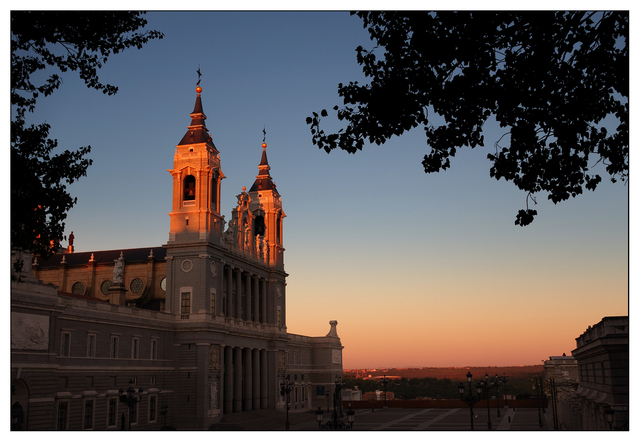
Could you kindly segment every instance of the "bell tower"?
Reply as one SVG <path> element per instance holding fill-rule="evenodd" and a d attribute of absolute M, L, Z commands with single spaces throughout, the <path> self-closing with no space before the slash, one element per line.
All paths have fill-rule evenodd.
<path fill-rule="evenodd" d="M 199 85 L 196 89 L 197 95 L 194 110 L 190 115 L 191 122 L 186 133 L 176 147 L 173 168 L 170 172 L 173 179 L 173 192 L 172 211 L 169 215 L 170 223 L 169 244 L 176 243 L 210 242 L 219 244 L 222 234 L 222 223 L 223 219 L 220 214 L 220 182 L 225 177 L 221 170 L 219 152 L 213 142 L 205 123 L 206 117 L 203 111 L 201 99 L 202 89 Z"/>
<path fill-rule="evenodd" d="M 267 145 L 263 140 L 261 161 L 258 167 L 259 172 L 253 184 L 248 193 L 250 197 L 250 207 L 249 209 L 254 216 L 253 223 L 253 229 L 254 235 L 260 235 L 264 237 L 269 250 L 269 257 L 268 264 L 282 270 L 284 269 L 283 225 L 283 221 L 286 216 L 282 208 L 282 204 L 281 197 L 270 175 L 270 167 L 267 160 L 266 149 Z"/>

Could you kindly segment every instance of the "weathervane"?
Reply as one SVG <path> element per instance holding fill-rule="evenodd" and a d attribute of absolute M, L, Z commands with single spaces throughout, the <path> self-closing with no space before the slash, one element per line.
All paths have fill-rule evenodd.
<path fill-rule="evenodd" d="M 200 71 L 200 64 L 199 67 L 197 71 L 198 76 L 198 80 L 196 85 L 198 86 L 200 83 L 201 79 L 201 75 L 202 75 Z"/>
<path fill-rule="evenodd" d="M 264 126 L 263 129 L 263 143 L 267 142 L 266 141 L 266 126 Z"/>

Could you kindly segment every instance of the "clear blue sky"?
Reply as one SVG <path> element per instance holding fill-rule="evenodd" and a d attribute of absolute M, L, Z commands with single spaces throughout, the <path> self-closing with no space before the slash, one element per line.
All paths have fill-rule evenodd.
<path fill-rule="evenodd" d="M 288 328 L 291 333 L 318 336 L 329 332 L 329 320 L 338 319 L 345 368 L 469 365 L 530 365 L 574 349 L 576 337 L 605 316 L 628 315 L 628 186 L 604 179 L 598 190 L 555 206 L 539 195 L 536 221 L 526 229 L 514 225 L 516 211 L 524 207 L 526 195 L 509 182 L 491 180 L 486 155 L 502 133 L 489 124 L 485 133 L 486 148 L 459 151 L 449 172 L 425 175 L 420 161 L 429 150 L 420 128 L 382 146 L 369 146 L 354 156 L 338 150 L 329 155 L 313 146 L 305 118 L 315 111 L 338 104 L 337 84 L 365 79 L 355 57 L 357 45 L 373 46 L 359 19 L 344 12 L 301 13 L 285 12 L 156 12 L 147 14 L 148 28 L 164 32 L 165 38 L 111 57 L 100 72 L 100 80 L 119 86 L 118 95 L 109 97 L 85 87 L 75 74 L 65 74 L 63 86 L 52 96 L 40 99 L 33 121 L 50 123 L 61 148 L 73 149 L 90 143 L 94 162 L 83 179 L 68 188 L 79 200 L 67 219 L 66 235 L 74 230 L 76 251 L 159 246 L 168 240 L 172 184 L 170 173 L 175 147 L 185 133 L 194 103 L 198 66 L 202 73 L 202 99 L 208 127 L 220 154 L 225 179 L 222 185 L 222 212 L 229 220 L 239 192 L 253 183 L 261 157 L 262 129 L 266 126 L 269 164 L 287 215 L 284 228 Z"/>

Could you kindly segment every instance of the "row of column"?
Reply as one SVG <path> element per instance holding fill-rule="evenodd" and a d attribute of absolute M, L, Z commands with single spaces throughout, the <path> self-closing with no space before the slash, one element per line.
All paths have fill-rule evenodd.
<path fill-rule="evenodd" d="M 223 395 L 224 413 L 228 413 L 255 410 L 268 408 L 268 383 L 267 350 L 224 346 L 224 380 Z"/>
<path fill-rule="evenodd" d="M 234 318 L 239 321 L 267 324 L 267 283 L 266 279 L 226 264 L 225 269 L 226 289 L 226 297 L 225 316 L 229 318 Z M 245 280 L 245 300 L 243 306 L 242 295 L 242 283 L 243 277 Z M 236 290 L 234 296 L 233 287 L 235 284 Z"/>

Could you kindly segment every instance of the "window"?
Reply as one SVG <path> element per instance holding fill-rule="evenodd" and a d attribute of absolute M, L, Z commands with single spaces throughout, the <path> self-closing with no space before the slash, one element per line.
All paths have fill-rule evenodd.
<path fill-rule="evenodd" d="M 184 201 L 190 201 L 195 200 L 195 185 L 196 181 L 194 176 L 190 175 L 187 175 L 184 180 L 184 198 L 183 196 Z"/>
<path fill-rule="evenodd" d="M 117 418 L 118 410 L 117 412 L 118 403 L 118 399 L 116 398 L 109 398 L 108 401 L 108 415 L 107 426 L 111 428 L 116 426 L 117 422 Z"/>
<path fill-rule="evenodd" d="M 81 282 L 77 282 L 72 285 L 72 293 L 78 295 L 83 295 L 85 290 L 85 287 L 83 283 Z"/>
<path fill-rule="evenodd" d="M 88 334 L 87 339 L 87 357 L 90 358 L 94 358 L 96 355 L 96 334 Z"/>
<path fill-rule="evenodd" d="M 280 244 L 282 243 L 281 238 L 281 230 L 282 218 L 282 214 L 280 211 L 277 216 L 276 225 L 276 244 Z"/>
<path fill-rule="evenodd" d="M 152 394 L 149 398 L 149 417 L 148 421 L 151 423 L 156 421 L 157 417 L 157 396 Z"/>
<path fill-rule="evenodd" d="M 109 290 L 112 285 L 112 281 L 110 280 L 106 280 L 101 284 L 100 289 L 102 294 L 106 296 L 109 296 Z"/>
<path fill-rule="evenodd" d="M 57 405 L 57 417 L 56 430 L 67 430 L 68 424 L 68 420 L 69 402 L 65 400 L 66 401 L 59 401 Z"/>
<path fill-rule="evenodd" d="M 151 377 L 150 384 L 152 385 L 156 385 L 156 376 L 154 375 L 152 376 Z"/>
<path fill-rule="evenodd" d="M 60 355 L 66 357 L 70 356 L 70 339 L 71 333 L 69 332 L 63 332 L 61 338 L 61 348 Z"/>
<path fill-rule="evenodd" d="M 217 211 L 217 199 L 218 175 L 219 177 L 218 171 L 214 171 L 212 176 L 211 185 L 211 208 L 213 211 Z"/>
<path fill-rule="evenodd" d="M 119 342 L 119 337 L 117 336 L 111 336 L 110 353 L 110 357 L 113 358 L 117 358 L 118 356 Z"/>
<path fill-rule="evenodd" d="M 132 338 L 131 358 L 134 359 L 138 359 L 139 355 L 139 338 L 136 337 Z"/>
<path fill-rule="evenodd" d="M 215 292 L 212 290 L 210 294 L 210 311 L 211 315 L 215 315 Z"/>
<path fill-rule="evenodd" d="M 85 399 L 84 403 L 83 420 L 83 429 L 87 430 L 88 429 L 93 429 L 94 408 L 94 404 L 95 400 L 92 398 L 90 399 Z"/>
<path fill-rule="evenodd" d="M 181 293 L 181 319 L 189 319 L 190 309 L 190 297 L 191 293 L 189 292 L 185 292 Z"/>
<path fill-rule="evenodd" d="M 262 215 L 258 215 L 255 219 L 254 224 L 254 235 L 260 235 L 264 236 L 266 228 L 264 218 Z"/>
<path fill-rule="evenodd" d="M 277 326 L 281 326 L 282 324 L 281 312 L 281 308 L 279 305 L 277 308 L 277 313 L 276 324 Z"/>
<path fill-rule="evenodd" d="M 136 278 L 130 282 L 130 289 L 132 293 L 137 294 L 142 292 L 144 288 L 144 284 L 143 280 L 139 278 Z"/>
<path fill-rule="evenodd" d="M 158 340 L 156 339 L 152 339 L 151 342 L 151 346 L 150 359 L 155 360 L 157 359 L 157 354 Z"/>

